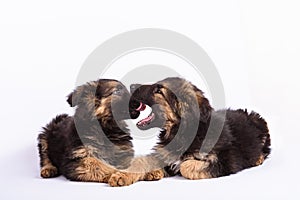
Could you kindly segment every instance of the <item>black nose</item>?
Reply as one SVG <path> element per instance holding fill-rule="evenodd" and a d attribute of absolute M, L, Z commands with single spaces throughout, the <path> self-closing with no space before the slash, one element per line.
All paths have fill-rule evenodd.
<path fill-rule="evenodd" d="M 130 100 L 129 104 L 129 108 L 130 114 L 131 119 L 135 119 L 138 118 L 138 117 L 140 113 L 140 112 L 136 110 L 140 105 L 140 102 L 136 100 Z"/>
<path fill-rule="evenodd" d="M 131 100 L 130 103 L 129 107 L 130 105 L 130 109 L 136 110 L 138 107 L 139 109 L 139 107 L 141 103 L 140 102 L 135 100 Z"/>
<path fill-rule="evenodd" d="M 140 84 L 131 84 L 130 86 L 130 90 L 131 94 L 138 88 L 142 85 Z"/>

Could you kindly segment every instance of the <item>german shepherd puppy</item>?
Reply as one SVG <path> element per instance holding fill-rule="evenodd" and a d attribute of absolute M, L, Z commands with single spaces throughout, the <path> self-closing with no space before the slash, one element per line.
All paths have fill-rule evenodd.
<path fill-rule="evenodd" d="M 137 181 L 148 179 L 145 175 L 147 171 L 153 171 L 152 176 L 152 180 L 158 180 L 165 176 L 179 174 L 188 179 L 203 179 L 224 176 L 236 173 L 244 169 L 260 165 L 267 157 L 270 153 L 270 137 L 267 124 L 263 118 L 258 114 L 254 112 L 248 113 L 247 110 L 226 110 L 214 111 L 209 102 L 201 90 L 186 80 L 179 78 L 168 78 L 151 85 L 141 85 L 137 84 L 131 85 L 131 90 L 132 94 L 130 102 L 131 110 L 135 110 L 132 114 L 135 118 L 148 104 L 152 109 L 152 113 L 147 117 L 139 121 L 137 125 L 140 129 L 144 130 L 156 127 L 162 128 L 159 137 L 160 141 L 154 148 L 155 152 L 148 156 L 142 157 L 133 161 L 128 171 L 117 172 L 112 175 L 109 181 L 110 186 L 118 186 L 129 185 Z M 192 128 L 196 126 L 196 130 Z"/>
<path fill-rule="evenodd" d="M 42 132 L 38 137 L 38 146 L 40 158 L 41 174 L 42 178 L 48 178 L 63 175 L 68 179 L 74 181 L 107 182 L 112 173 L 116 172 L 129 166 L 134 153 L 129 132 L 126 127 L 124 120 L 130 118 L 128 110 L 128 103 L 131 96 L 123 84 L 115 80 L 105 79 L 101 79 L 97 81 L 93 81 L 78 87 L 69 95 L 67 101 L 72 107 L 76 106 L 76 110 L 74 116 L 69 116 L 66 114 L 59 115 L 43 128 Z"/>

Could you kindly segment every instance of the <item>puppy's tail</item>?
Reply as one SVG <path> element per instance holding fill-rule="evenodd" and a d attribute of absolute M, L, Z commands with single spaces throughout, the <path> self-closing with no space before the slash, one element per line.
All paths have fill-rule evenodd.
<path fill-rule="evenodd" d="M 58 175 L 58 171 L 56 167 L 54 166 L 49 157 L 48 147 L 49 143 L 49 137 L 54 137 L 53 134 L 58 130 L 59 126 L 59 124 L 65 120 L 68 116 L 67 114 L 61 114 L 63 115 L 59 115 L 53 119 L 50 123 L 43 127 L 43 131 L 38 136 L 38 147 L 40 159 L 41 172 L 41 176 L 44 178 L 48 178 L 57 176 Z"/>
<path fill-rule="evenodd" d="M 43 126 L 43 130 L 41 134 L 39 135 L 43 135 L 43 134 L 47 135 L 51 135 L 53 132 L 54 131 L 58 130 L 59 126 L 68 116 L 67 114 L 63 114 L 56 116 L 53 120 L 44 127 Z"/>
<path fill-rule="evenodd" d="M 260 130 L 259 139 L 260 139 L 263 146 L 262 148 L 262 152 L 265 160 L 267 158 L 271 151 L 271 147 L 270 149 L 271 144 L 271 140 L 267 123 L 258 113 L 252 111 L 249 115 L 250 120 L 253 125 L 258 129 Z"/>

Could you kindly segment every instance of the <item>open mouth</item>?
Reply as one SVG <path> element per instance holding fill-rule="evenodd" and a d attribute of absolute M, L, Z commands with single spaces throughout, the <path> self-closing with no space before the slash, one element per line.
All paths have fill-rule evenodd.
<path fill-rule="evenodd" d="M 136 111 L 144 111 L 146 108 L 147 107 L 146 104 L 145 104 L 141 102 L 140 103 L 140 104 L 138 108 L 136 108 Z"/>
<path fill-rule="evenodd" d="M 148 125 L 155 119 L 155 115 L 152 111 L 151 107 L 150 107 L 143 103 L 140 103 L 139 107 L 135 110 L 141 112 L 140 115 L 139 119 L 141 118 L 143 118 L 136 123 L 136 124 L 139 128 L 143 128 Z M 148 114 L 149 113 L 151 114 Z"/>

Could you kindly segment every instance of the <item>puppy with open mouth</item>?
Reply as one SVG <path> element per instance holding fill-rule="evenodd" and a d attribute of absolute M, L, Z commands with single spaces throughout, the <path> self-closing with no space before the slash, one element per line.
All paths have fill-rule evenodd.
<path fill-rule="evenodd" d="M 156 127 L 161 128 L 158 144 L 154 148 L 154 153 L 140 158 L 133 159 L 130 167 L 125 171 L 120 171 L 113 174 L 108 182 L 112 186 L 120 186 L 129 185 L 140 180 L 158 180 L 166 176 L 179 174 L 188 179 L 199 179 L 214 178 L 228 175 L 236 173 L 244 169 L 260 165 L 267 157 L 270 153 L 270 137 L 267 124 L 263 118 L 258 114 L 254 112 L 248 113 L 247 110 L 226 110 L 214 111 L 209 102 L 201 90 L 189 82 L 181 78 L 168 78 L 151 85 L 143 85 L 135 84 L 131 86 L 131 90 L 132 94 L 130 104 L 132 118 L 136 118 L 137 115 L 145 109 L 146 105 L 152 108 L 152 112 L 148 116 L 141 120 L 136 124 L 139 129 L 144 130 Z M 211 142 L 211 148 L 201 152 L 201 148 Z M 215 135 L 217 136 L 215 143 L 209 140 Z M 220 134 L 215 134 L 220 130 Z"/>

